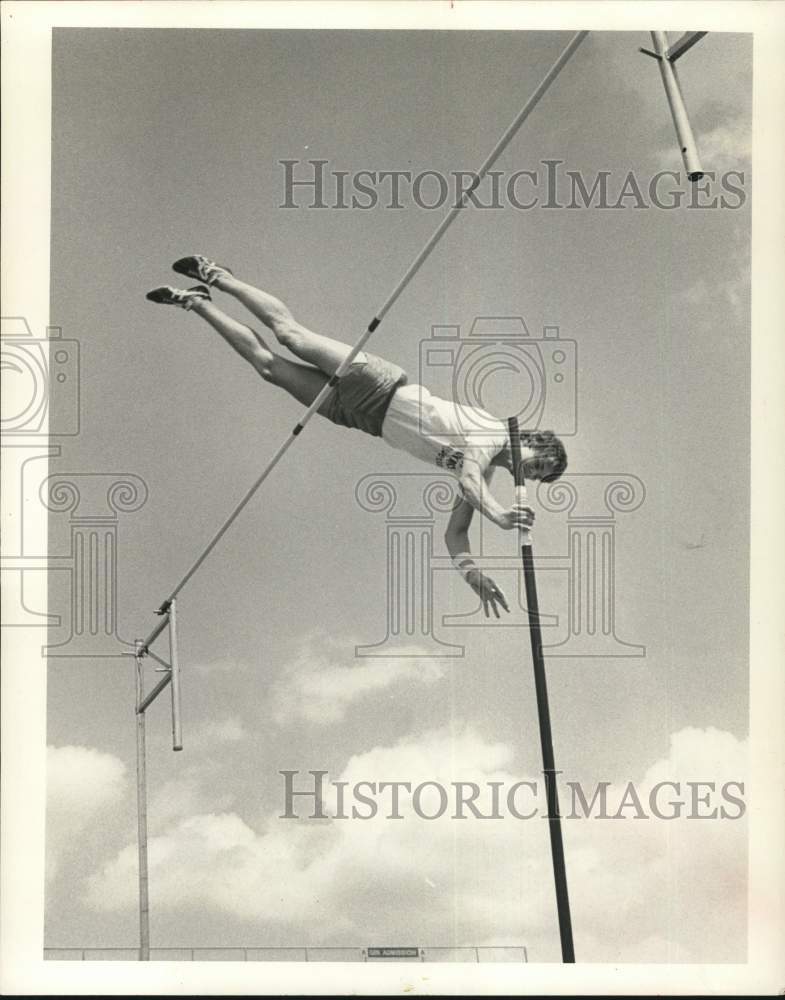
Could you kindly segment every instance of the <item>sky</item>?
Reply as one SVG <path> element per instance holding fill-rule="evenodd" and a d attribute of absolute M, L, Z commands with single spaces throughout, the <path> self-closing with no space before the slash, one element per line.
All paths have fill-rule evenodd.
<path fill-rule="evenodd" d="M 117 632 L 126 641 L 150 632 L 157 608 L 291 429 L 302 408 L 257 376 L 194 316 L 145 302 L 147 289 L 174 280 L 172 260 L 202 252 L 284 299 L 303 324 L 351 343 L 357 338 L 442 216 L 407 199 L 402 209 L 284 209 L 283 160 L 325 159 L 331 170 L 471 170 L 478 165 L 568 40 L 563 33 L 68 30 L 53 35 L 51 322 L 81 345 L 81 428 L 50 471 L 135 474 L 150 492 L 140 511 L 120 517 Z M 172 755 L 166 699 L 147 713 L 152 933 L 154 945 L 527 945 L 533 960 L 559 959 L 549 852 L 544 825 L 531 821 L 282 821 L 283 770 L 326 770 L 332 780 L 505 781 L 535 779 L 541 763 L 528 640 L 524 628 L 438 628 L 443 640 L 465 646 L 463 656 L 434 658 L 414 640 L 403 657 L 355 657 L 355 647 L 380 641 L 385 631 L 386 531 L 384 516 L 361 508 L 355 493 L 363 477 L 430 473 L 383 442 L 314 419 L 178 601 L 185 750 Z M 640 507 L 615 517 L 616 636 L 646 649 L 643 657 L 548 658 L 555 752 L 566 779 L 622 789 L 630 782 L 744 780 L 748 730 L 749 262 L 751 47 L 748 35 L 712 33 L 680 62 L 680 76 L 706 170 L 744 172 L 743 196 L 730 208 L 640 207 L 467 211 L 375 333 L 370 349 L 401 364 L 418 382 L 421 345 L 440 324 L 470 329 L 477 316 L 521 316 L 534 339 L 549 325 L 577 344 L 577 425 L 566 438 L 570 476 L 636 476 L 646 492 Z M 47 946 L 132 946 L 137 942 L 132 660 L 49 660 Z M 744 959 L 747 860 L 744 822 L 630 821 L 564 823 L 576 950 L 587 961 L 736 961 Z M 658 71 L 637 48 L 650 40 L 642 33 L 591 34 L 497 166 L 506 172 L 540 169 L 549 158 L 591 179 L 605 169 L 616 192 L 630 171 L 645 185 L 657 171 L 682 169 Z M 564 557 L 568 519 L 535 499 L 537 556 Z M 438 573 L 433 596 L 436 617 L 472 611 L 475 601 L 457 574 Z M 539 573 L 541 608 L 565 619 L 568 591 L 564 573 Z M 514 411 L 520 386 L 505 378 L 488 388 L 500 413 Z M 514 536 L 484 529 L 483 553 L 514 556 Z M 51 552 L 68 551 L 69 520 L 60 513 L 50 519 Z M 54 579 L 49 603 L 67 608 L 68 588 Z M 495 477 L 496 496 L 511 503 L 511 481 Z M 434 528 L 435 554 L 445 555 L 440 517 Z"/>

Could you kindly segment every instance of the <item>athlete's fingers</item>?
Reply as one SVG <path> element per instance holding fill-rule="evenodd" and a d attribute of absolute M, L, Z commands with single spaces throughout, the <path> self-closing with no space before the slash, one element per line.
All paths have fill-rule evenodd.
<path fill-rule="evenodd" d="M 496 588 L 496 596 L 498 600 L 504 609 L 509 613 L 509 607 L 505 596 L 503 592 L 498 588 Z"/>

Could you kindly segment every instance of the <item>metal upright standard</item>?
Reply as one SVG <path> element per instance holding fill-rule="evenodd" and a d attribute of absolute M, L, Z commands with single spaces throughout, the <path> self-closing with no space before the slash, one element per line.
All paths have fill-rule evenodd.
<path fill-rule="evenodd" d="M 145 640 L 136 640 L 134 656 L 136 669 L 136 706 L 137 806 L 138 848 L 139 915 L 140 934 L 139 957 L 143 962 L 149 960 L 150 951 L 147 806 L 146 756 L 146 710 L 167 686 L 171 686 L 171 699 L 173 750 L 182 751 L 181 714 L 177 641 L 176 603 L 172 601 L 160 621 Z M 164 675 L 146 695 L 144 680 L 144 656 L 149 656 L 159 664 L 157 671 Z M 153 642 L 169 627 L 169 663 L 150 648 Z"/>
<path fill-rule="evenodd" d="M 562 837 L 550 717 L 534 567 L 531 534 L 527 528 L 520 528 L 519 532 L 533 664 L 542 757 L 546 790 L 551 852 L 552 856 L 562 957 L 564 964 L 575 962 L 563 842 Z M 516 503 L 525 505 L 528 501 L 524 478 L 519 427 L 517 417 L 509 417 L 508 424 L 512 453 Z"/>
<path fill-rule="evenodd" d="M 694 137 L 687 113 L 676 69 L 675 62 L 707 34 L 707 32 L 687 32 L 672 45 L 669 45 L 666 31 L 651 31 L 654 51 L 643 48 L 639 50 L 657 60 L 677 135 L 688 179 L 694 183 L 704 177 Z"/>
<path fill-rule="evenodd" d="M 138 856 L 139 910 L 140 939 L 139 954 L 140 960 L 149 960 L 150 939 L 149 934 L 149 902 L 147 836 L 146 746 L 145 713 L 140 708 L 143 698 L 143 663 L 139 651 L 142 642 L 136 641 L 136 729 Z"/>

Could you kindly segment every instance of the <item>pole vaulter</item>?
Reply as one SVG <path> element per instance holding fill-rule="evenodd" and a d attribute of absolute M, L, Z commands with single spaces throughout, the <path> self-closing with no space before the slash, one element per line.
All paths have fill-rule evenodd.
<path fill-rule="evenodd" d="M 375 314 L 362 335 L 331 377 L 306 409 L 289 435 L 198 557 L 155 612 L 162 619 L 145 639 L 137 641 L 133 655 L 136 661 L 137 772 L 139 878 L 140 960 L 149 960 L 150 948 L 148 886 L 145 738 L 145 713 L 150 704 L 167 686 L 171 686 L 173 750 L 182 750 L 179 678 L 176 638 L 176 599 L 303 430 L 312 416 L 336 387 L 352 363 L 393 305 L 439 243 L 462 209 L 467 205 L 472 194 L 518 132 L 587 35 L 587 30 L 575 34 L 488 155 L 457 202 L 446 215 Z M 146 696 L 144 690 L 143 661 L 148 655 L 160 664 L 159 670 L 165 675 Z M 168 627 L 170 663 L 156 655 L 150 647 Z"/>

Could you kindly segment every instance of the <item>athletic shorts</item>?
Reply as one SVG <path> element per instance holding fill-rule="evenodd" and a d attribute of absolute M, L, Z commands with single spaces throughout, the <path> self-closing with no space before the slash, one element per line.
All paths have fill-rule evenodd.
<path fill-rule="evenodd" d="M 407 383 L 408 377 L 402 368 L 368 352 L 363 352 L 367 360 L 353 362 L 319 410 L 320 414 L 339 426 L 358 429 L 373 436 L 381 436 L 382 423 L 391 399 L 398 387 Z"/>

